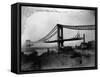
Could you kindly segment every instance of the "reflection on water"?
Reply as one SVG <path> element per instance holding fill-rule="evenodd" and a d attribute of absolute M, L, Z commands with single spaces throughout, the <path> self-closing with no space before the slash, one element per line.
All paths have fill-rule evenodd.
<path fill-rule="evenodd" d="M 22 66 L 22 70 L 36 70 L 51 69 L 55 69 L 64 68 L 68 68 L 83 67 L 91 67 L 95 66 L 95 54 L 94 52 L 96 51 L 90 50 L 77 50 L 77 49 L 74 51 L 66 51 L 62 52 L 62 50 L 60 53 L 54 52 L 56 51 L 51 51 L 47 52 L 47 51 L 39 56 L 38 55 L 37 53 L 33 53 L 30 55 L 22 55 L 22 64 L 21 62 Z M 81 53 L 78 53 L 79 52 Z"/>

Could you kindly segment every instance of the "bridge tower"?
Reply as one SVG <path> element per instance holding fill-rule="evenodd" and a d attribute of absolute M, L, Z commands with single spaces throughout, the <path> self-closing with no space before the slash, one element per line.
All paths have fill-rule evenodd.
<path fill-rule="evenodd" d="M 85 34 L 83 34 L 83 43 L 85 43 Z"/>
<path fill-rule="evenodd" d="M 58 42 L 57 40 L 58 46 L 58 50 L 62 48 L 63 46 L 63 41 L 64 43 L 63 38 L 63 27 L 59 24 L 57 24 L 57 36 Z"/>

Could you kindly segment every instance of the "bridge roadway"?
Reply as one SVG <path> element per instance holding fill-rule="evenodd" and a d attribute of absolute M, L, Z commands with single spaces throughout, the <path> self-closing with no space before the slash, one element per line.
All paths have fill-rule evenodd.
<path fill-rule="evenodd" d="M 81 40 L 84 38 L 82 37 L 78 38 L 72 38 L 68 39 L 58 40 L 49 41 L 45 41 L 45 43 L 52 43 L 60 41 L 64 42 L 65 41 L 70 41 Z"/>

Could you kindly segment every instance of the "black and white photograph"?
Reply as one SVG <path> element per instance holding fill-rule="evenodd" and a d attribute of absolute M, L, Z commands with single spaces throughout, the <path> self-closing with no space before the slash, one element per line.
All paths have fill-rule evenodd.
<path fill-rule="evenodd" d="M 76 68 L 91 67 L 95 67 L 96 57 L 95 58 L 96 50 L 96 46 L 95 48 L 96 40 L 96 15 L 95 10 L 75 9 L 60 8 L 44 7 L 26 6 L 21 6 L 21 52 L 21 71 L 33 71 L 40 70 L 59 69 Z"/>

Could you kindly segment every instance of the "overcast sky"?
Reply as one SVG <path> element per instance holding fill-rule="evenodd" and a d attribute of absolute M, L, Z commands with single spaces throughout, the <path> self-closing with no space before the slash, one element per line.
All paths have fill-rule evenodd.
<path fill-rule="evenodd" d="M 87 10 L 83 10 L 69 9 L 51 8 L 35 7 L 30 7 L 22 6 L 22 13 L 21 11 L 22 15 L 21 19 L 22 23 L 21 21 L 22 33 L 21 32 L 22 40 L 22 45 L 24 45 L 26 39 L 27 40 L 36 41 L 40 39 L 50 32 L 55 25 L 57 24 L 72 25 L 95 25 L 95 15 L 94 11 Z M 64 29 L 64 38 L 70 38 L 74 36 L 76 35 L 74 34 L 77 34 L 78 31 L 81 35 L 84 33 L 86 34 L 86 41 L 90 41 L 95 39 L 95 31 L 93 30 L 90 31 L 78 30 Z M 75 41 L 71 42 L 65 42 L 65 45 L 73 45 L 80 44 L 81 41 Z M 57 38 L 56 34 L 51 40 L 53 40 Z M 44 44 L 43 44 L 39 44 L 39 45 L 48 46 Z M 51 45 L 55 45 L 57 44 L 53 44 Z M 50 46 L 51 44 L 47 45 Z"/>

